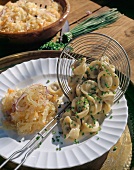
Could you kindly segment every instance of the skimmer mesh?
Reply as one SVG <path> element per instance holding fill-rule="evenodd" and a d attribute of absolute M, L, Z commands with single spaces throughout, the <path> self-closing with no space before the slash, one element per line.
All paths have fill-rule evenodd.
<path fill-rule="evenodd" d="M 57 75 L 58 81 L 63 91 L 64 95 L 68 98 L 68 93 L 69 95 L 70 88 L 68 85 L 68 76 L 71 76 L 72 74 L 71 64 L 76 60 L 83 57 L 86 57 L 87 63 L 88 64 L 93 61 L 97 59 L 98 61 L 102 56 L 106 55 L 105 56 L 109 57 L 110 61 L 111 62 L 109 63 L 114 65 L 116 69 L 115 73 L 118 75 L 120 82 L 119 86 L 117 90 L 116 95 L 114 99 L 114 103 L 115 103 L 122 97 L 126 90 L 129 84 L 130 78 L 130 66 L 128 57 L 125 51 L 121 45 L 115 40 L 108 36 L 102 34 L 96 33 L 90 33 L 78 37 L 71 41 L 63 50 L 59 58 L 57 66 Z"/>

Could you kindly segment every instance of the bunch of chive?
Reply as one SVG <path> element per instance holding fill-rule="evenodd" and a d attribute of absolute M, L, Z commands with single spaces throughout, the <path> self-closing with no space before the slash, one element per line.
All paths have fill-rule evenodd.
<path fill-rule="evenodd" d="M 104 12 L 99 15 L 91 17 L 82 22 L 68 32 L 64 33 L 63 36 L 63 43 L 66 42 L 66 43 L 70 41 L 72 39 L 80 35 L 91 32 L 92 31 L 93 31 L 106 26 L 110 24 L 111 24 L 117 20 L 120 16 L 121 15 L 119 11 L 116 11 L 118 10 L 114 8 L 112 9 L 107 10 L 109 11 Z"/>
<path fill-rule="evenodd" d="M 105 27 L 110 24 L 111 24 L 117 20 L 120 16 L 121 15 L 119 11 L 116 11 L 118 10 L 114 8 L 112 9 L 107 10 L 109 11 L 104 12 L 99 15 L 91 17 L 90 17 L 84 21 L 79 24 L 68 32 L 64 33 L 62 38 L 62 42 L 58 41 L 56 42 L 50 41 L 46 43 L 39 48 L 39 50 L 61 50 L 65 47 L 66 43 L 67 43 L 72 39 L 80 35 L 88 33 L 103 27 Z"/>

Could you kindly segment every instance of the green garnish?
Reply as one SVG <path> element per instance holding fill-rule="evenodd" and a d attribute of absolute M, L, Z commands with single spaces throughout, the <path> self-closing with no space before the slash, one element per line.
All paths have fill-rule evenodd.
<path fill-rule="evenodd" d="M 117 149 L 116 145 L 115 147 L 114 145 L 113 151 L 116 151 Z"/>
<path fill-rule="evenodd" d="M 51 80 L 47 80 L 46 84 L 48 84 L 50 81 Z"/>
<path fill-rule="evenodd" d="M 75 139 L 74 142 L 76 144 L 80 143 L 79 142 L 79 141 Z"/>
<path fill-rule="evenodd" d="M 52 138 L 52 142 L 55 142 L 55 140 L 56 139 Z"/>
<path fill-rule="evenodd" d="M 99 136 L 98 138 L 95 140 L 99 140 Z"/>
<path fill-rule="evenodd" d="M 113 117 L 114 116 L 110 116 L 109 119 L 112 119 Z"/>
<path fill-rule="evenodd" d="M 119 18 L 120 14 L 117 10 L 118 9 L 112 8 L 114 9 L 110 9 L 107 11 L 95 16 L 87 18 L 87 19 L 79 24 L 68 32 L 64 33 L 63 36 L 63 42 L 68 42 L 72 39 L 80 35 L 91 32 L 92 31 L 96 30 L 100 28 L 105 27 L 110 24 L 111 24 L 117 20 Z"/>
<path fill-rule="evenodd" d="M 52 131 L 52 134 L 56 134 L 56 132 L 54 131 Z"/>
<path fill-rule="evenodd" d="M 39 140 L 40 136 L 38 136 L 37 135 L 36 140 Z"/>
<path fill-rule="evenodd" d="M 84 132 L 82 132 L 82 137 L 84 134 Z"/>
<path fill-rule="evenodd" d="M 109 87 L 107 83 L 106 82 L 105 85 L 108 89 Z"/>

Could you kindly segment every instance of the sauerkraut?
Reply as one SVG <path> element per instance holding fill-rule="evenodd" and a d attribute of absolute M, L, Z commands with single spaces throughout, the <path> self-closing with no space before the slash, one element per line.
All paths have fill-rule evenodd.
<path fill-rule="evenodd" d="M 8 32 L 13 33 L 20 32 L 31 31 L 42 28 L 49 25 L 58 20 L 61 16 L 63 12 L 63 10 L 60 4 L 56 2 L 52 1 L 50 1 L 51 3 L 45 7 L 39 6 L 33 2 L 29 2 L 26 0 L 20 0 L 14 3 L 13 3 L 9 1 L 8 3 L 3 6 L 1 4 L 0 9 L 0 31 L 3 32 Z"/>
<path fill-rule="evenodd" d="M 52 92 L 50 93 L 47 86 L 44 86 L 40 84 L 35 84 L 28 87 L 21 89 L 16 90 L 10 89 L 9 88 L 5 96 L 2 100 L 2 111 L 4 115 L 3 126 L 6 128 L 15 130 L 18 134 L 23 135 L 31 134 L 42 129 L 56 114 L 58 105 L 57 103 L 60 96 L 56 93 L 52 94 Z"/>

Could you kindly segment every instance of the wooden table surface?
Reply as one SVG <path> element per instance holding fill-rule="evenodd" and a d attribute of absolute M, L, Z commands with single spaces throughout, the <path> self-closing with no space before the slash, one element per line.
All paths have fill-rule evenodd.
<path fill-rule="evenodd" d="M 123 15 L 122 15 L 118 21 L 117 19 L 117 21 L 106 28 L 104 28 L 94 31 L 95 32 L 102 33 L 110 36 L 116 40 L 123 46 L 126 51 L 128 55 L 130 60 L 131 70 L 131 80 L 134 84 L 134 21 L 131 19 Z M 102 7 L 99 5 L 89 0 L 69 0 L 71 8 L 70 15 L 69 13 L 68 19 L 70 27 L 71 28 L 72 28 L 83 19 L 85 19 L 88 17 L 86 13 L 87 11 L 91 11 L 93 13 L 90 15 L 98 14 L 102 12 L 103 11 L 108 9 L 108 7 Z M 107 152 L 105 155 L 104 155 L 100 158 L 96 160 L 91 163 L 81 167 L 80 169 L 84 169 L 99 170 L 103 164 L 108 154 Z M 11 54 L 18 52 L 17 50 L 10 49 L 10 47 L 7 49 L 9 49 L 8 53 L 6 53 L 6 47 L 5 50 L 5 54 Z M 129 135 L 128 140 L 129 142 L 128 147 L 130 147 L 130 137 Z M 129 133 L 129 131 L 127 128 L 127 133 Z M 21 168 L 23 170 L 24 168 L 25 167 Z M 119 170 L 120 170 L 119 166 L 118 169 Z M 36 50 L 36 49 L 37 48 L 33 49 Z M 11 169 L 13 168 L 12 166 Z"/>

